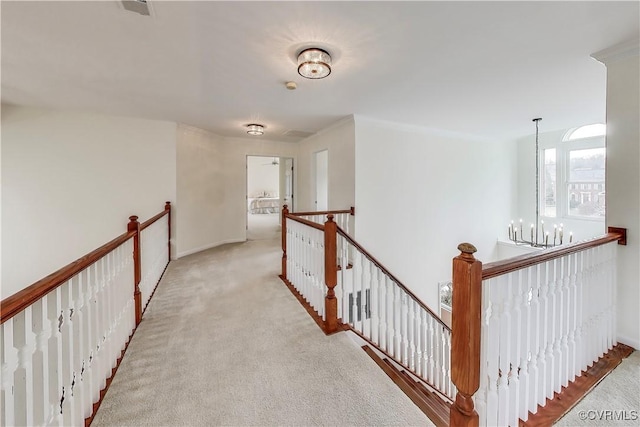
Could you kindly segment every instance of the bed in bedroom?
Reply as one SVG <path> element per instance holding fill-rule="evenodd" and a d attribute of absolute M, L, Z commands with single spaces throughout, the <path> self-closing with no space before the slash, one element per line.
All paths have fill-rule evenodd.
<path fill-rule="evenodd" d="M 248 204 L 249 213 L 254 214 L 266 214 L 279 213 L 280 211 L 279 207 L 280 201 L 280 197 L 256 197 L 254 198 L 249 198 Z"/>

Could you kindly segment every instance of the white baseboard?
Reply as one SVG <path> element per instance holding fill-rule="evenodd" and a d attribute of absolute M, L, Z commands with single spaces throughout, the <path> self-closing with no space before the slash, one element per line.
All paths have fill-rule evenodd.
<path fill-rule="evenodd" d="M 640 349 L 640 341 L 636 339 L 633 339 L 619 335 L 617 337 L 617 341 L 628 346 L 632 347 L 637 350 Z"/>
<path fill-rule="evenodd" d="M 182 252 L 177 253 L 177 259 L 206 250 L 219 246 L 226 244 L 233 243 L 241 243 L 246 241 L 246 239 L 229 239 L 200 247 Z"/>

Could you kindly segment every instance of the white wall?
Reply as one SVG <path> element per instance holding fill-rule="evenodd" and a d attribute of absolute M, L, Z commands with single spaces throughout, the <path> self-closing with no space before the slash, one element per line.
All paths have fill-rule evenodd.
<path fill-rule="evenodd" d="M 54 110 L 28 108 L 2 105 L 2 287 L 2 298 L 9 296 L 125 232 L 129 216 L 135 214 L 143 221 L 163 210 L 165 201 L 176 201 L 176 127 L 175 123 Z"/>
<path fill-rule="evenodd" d="M 618 246 L 618 263 L 617 324 L 619 341 L 632 346 L 636 349 L 640 348 L 640 270 L 640 129 L 638 117 L 640 117 L 640 74 L 638 52 L 638 41 L 628 49 L 633 55 L 621 58 L 615 56 L 615 48 L 612 55 L 604 55 L 604 61 L 607 67 L 607 149 L 606 182 L 607 200 L 606 225 L 627 228 L 627 246 Z"/>
<path fill-rule="evenodd" d="M 525 226 L 525 237 L 530 224 L 535 222 L 535 133 L 517 140 L 518 154 L 517 158 L 518 172 L 518 190 L 517 195 L 518 209 L 512 219 L 517 223 L 521 217 Z M 541 216 L 540 219 L 545 221 L 545 226 L 552 230 L 554 224 L 563 224 L 566 238 L 568 239 L 569 232 L 573 232 L 574 241 L 587 239 L 605 233 L 605 221 L 600 219 L 585 219 L 571 218 L 560 214 L 555 218 L 549 218 Z M 539 133 L 539 148 L 553 147 L 558 144 L 569 129 L 565 129 Z M 557 193 L 564 191 L 563 182 L 558 182 Z M 508 240 L 508 236 L 506 228 L 500 239 Z M 544 119 L 539 125 L 544 127 Z M 587 125 L 592 123 L 582 123 Z"/>
<path fill-rule="evenodd" d="M 355 199 L 355 132 L 353 117 L 350 116 L 322 131 L 307 138 L 299 143 L 298 160 L 296 169 L 297 185 L 295 192 L 295 211 L 306 211 L 315 210 L 314 199 L 315 194 L 314 153 L 324 150 L 328 150 L 328 210 L 347 209 L 354 205 Z"/>
<path fill-rule="evenodd" d="M 178 257 L 183 256 L 226 243 L 246 241 L 246 156 L 251 155 L 296 157 L 297 145 L 293 143 L 271 141 L 258 137 L 253 139 L 241 138 L 224 138 L 200 129 L 178 125 L 177 166 L 177 207 L 175 211 L 177 224 L 178 248 Z"/>
<path fill-rule="evenodd" d="M 280 169 L 279 165 L 272 165 L 274 157 L 265 157 L 249 156 L 247 159 L 247 187 L 248 197 L 254 197 L 263 196 L 265 192 L 271 197 L 278 197 L 279 193 Z"/>
<path fill-rule="evenodd" d="M 438 309 L 438 282 L 451 279 L 452 258 L 458 255 L 457 245 L 462 242 L 472 242 L 478 249 L 477 258 L 485 263 L 495 258 L 497 234 L 506 227 L 512 211 L 515 188 L 514 162 L 516 154 L 515 144 L 472 140 L 462 136 L 431 132 L 424 129 L 379 122 L 356 116 L 355 121 L 356 149 L 356 239 L 431 308 Z"/>

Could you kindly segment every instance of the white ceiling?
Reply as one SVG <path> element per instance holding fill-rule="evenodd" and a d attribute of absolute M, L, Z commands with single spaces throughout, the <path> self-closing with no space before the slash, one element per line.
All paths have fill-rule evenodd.
<path fill-rule="evenodd" d="M 263 138 L 294 141 L 281 135 L 288 130 L 315 132 L 352 113 L 383 120 L 475 135 L 484 138 L 512 138 L 533 133 L 532 117 L 543 117 L 541 132 L 595 122 L 604 122 L 606 68 L 589 55 L 620 42 L 639 37 L 639 2 L 330 2 L 167 2 L 150 0 L 151 18 L 125 11 L 119 2 L 1 2 L 2 103 L 65 108 L 174 121 L 206 129 L 225 136 L 246 136 L 242 126 L 256 121 L 267 126 Z M 333 74 L 323 80 L 306 80 L 297 75 L 296 53 L 308 46 L 324 47 L 334 58 Z M 299 84 L 297 91 L 288 91 L 283 83 L 291 79 Z"/>

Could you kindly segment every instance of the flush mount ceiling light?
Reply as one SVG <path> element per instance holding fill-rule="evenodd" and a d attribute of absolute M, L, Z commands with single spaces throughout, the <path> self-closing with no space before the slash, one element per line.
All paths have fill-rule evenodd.
<path fill-rule="evenodd" d="M 324 50 L 317 48 L 310 48 L 302 51 L 298 56 L 298 73 L 303 77 L 310 79 L 319 79 L 327 77 L 331 72 L 331 56 Z"/>
<path fill-rule="evenodd" d="M 247 133 L 250 135 L 259 136 L 264 134 L 264 126 L 259 124 L 248 124 L 250 125 L 246 125 L 247 129 Z"/>

